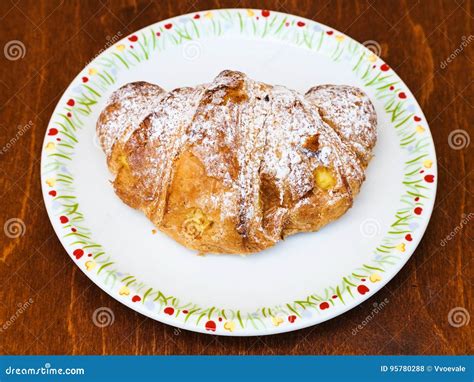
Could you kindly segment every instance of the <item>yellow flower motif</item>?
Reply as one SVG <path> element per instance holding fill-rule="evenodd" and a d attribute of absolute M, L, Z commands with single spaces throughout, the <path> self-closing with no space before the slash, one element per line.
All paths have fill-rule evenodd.
<path fill-rule="evenodd" d="M 373 53 L 371 53 L 368 58 L 369 61 L 373 63 L 376 62 L 377 58 L 377 56 Z"/>
<path fill-rule="evenodd" d="M 116 46 L 116 49 L 121 52 L 125 50 L 125 45 L 121 44 L 120 44 Z"/>
<path fill-rule="evenodd" d="M 231 321 L 226 321 L 224 325 L 224 329 L 230 332 L 232 332 L 234 331 L 236 326 L 235 322 Z"/>
<path fill-rule="evenodd" d="M 274 326 L 278 326 L 282 324 L 283 323 L 283 319 L 280 317 L 272 317 L 272 322 Z"/>
<path fill-rule="evenodd" d="M 252 11 L 254 10 L 248 9 L 247 10 L 247 15 L 250 17 L 252 17 L 256 14 Z"/>
<path fill-rule="evenodd" d="M 53 151 L 54 151 L 55 147 L 55 143 L 54 142 L 50 142 L 45 146 L 45 150 L 49 153 Z"/>
<path fill-rule="evenodd" d="M 93 68 L 90 68 L 88 72 L 90 76 L 91 75 L 94 75 L 98 73 L 97 69 Z"/>
<path fill-rule="evenodd" d="M 419 125 L 416 126 L 416 130 L 418 133 L 422 133 L 426 130 L 425 129 L 423 126 Z"/>
<path fill-rule="evenodd" d="M 205 18 L 212 19 L 213 17 L 213 16 L 212 12 L 207 12 L 204 16 Z"/>
<path fill-rule="evenodd" d="M 431 168 L 433 163 L 432 160 L 426 159 L 428 160 L 424 160 L 423 165 L 426 168 Z"/>
<path fill-rule="evenodd" d="M 396 248 L 398 250 L 401 252 L 405 252 L 405 243 L 401 243 L 397 245 Z"/>
<path fill-rule="evenodd" d="M 126 286 L 125 285 L 123 286 L 119 289 L 119 295 L 121 295 L 128 296 L 130 293 L 130 289 Z"/>
<path fill-rule="evenodd" d="M 341 42 L 345 39 L 345 36 L 343 35 L 336 35 L 335 37 L 336 41 Z"/>
<path fill-rule="evenodd" d="M 382 280 L 382 278 L 378 273 L 374 273 L 370 275 L 369 280 L 374 283 Z"/>
<path fill-rule="evenodd" d="M 91 260 L 92 261 L 87 261 L 85 264 L 86 269 L 89 271 L 95 268 L 97 264 L 95 261 Z"/>
<path fill-rule="evenodd" d="M 55 187 L 53 186 L 57 183 L 56 182 L 55 178 L 49 178 L 47 179 L 46 179 L 45 183 L 50 187 Z"/>

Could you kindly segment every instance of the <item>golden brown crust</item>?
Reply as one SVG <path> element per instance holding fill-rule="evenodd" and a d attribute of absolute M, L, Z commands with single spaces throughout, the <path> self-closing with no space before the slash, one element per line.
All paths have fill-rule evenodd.
<path fill-rule="evenodd" d="M 254 81 L 240 72 L 223 71 L 211 84 L 173 90 L 169 92 L 157 91 L 150 101 L 153 106 L 145 117 L 133 108 L 118 109 L 108 104 L 98 121 L 98 136 L 109 134 L 117 142 L 108 153 L 108 166 L 116 175 L 114 186 L 119 198 L 132 207 L 142 210 L 158 228 L 185 246 L 203 253 L 252 253 L 268 248 L 286 236 L 299 232 L 314 231 L 345 213 L 359 191 L 376 137 L 376 116 L 370 101 L 359 89 L 347 87 L 313 88 L 304 96 L 280 86 L 272 86 Z M 134 121 L 129 129 L 109 128 L 124 119 Z M 329 89 L 335 102 L 324 101 L 321 93 L 328 94 Z M 350 123 L 343 118 L 344 108 L 354 120 Z M 354 138 L 351 126 L 364 136 Z M 121 111 L 128 114 L 126 118 L 120 115 Z"/>

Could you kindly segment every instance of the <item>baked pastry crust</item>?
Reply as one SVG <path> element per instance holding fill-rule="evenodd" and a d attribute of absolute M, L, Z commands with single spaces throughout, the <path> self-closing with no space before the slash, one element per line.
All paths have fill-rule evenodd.
<path fill-rule="evenodd" d="M 344 214 L 349 209 L 365 178 L 364 171 L 371 157 L 376 138 L 376 116 L 374 108 L 368 97 L 359 89 L 348 86 L 327 85 L 312 87 L 305 96 L 282 86 L 274 86 L 253 80 L 238 71 L 223 71 L 209 84 L 176 89 L 166 92 L 158 86 L 142 82 L 125 85 L 113 94 L 97 123 L 97 132 L 111 171 L 115 175 L 114 186 L 117 195 L 130 206 L 143 211 L 156 227 L 187 247 L 202 253 L 219 253 L 242 254 L 257 252 L 272 246 L 286 236 L 300 232 L 315 231 Z"/>

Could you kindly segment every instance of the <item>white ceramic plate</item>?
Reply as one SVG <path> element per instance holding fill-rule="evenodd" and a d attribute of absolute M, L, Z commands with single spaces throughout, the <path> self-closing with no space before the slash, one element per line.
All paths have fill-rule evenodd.
<path fill-rule="evenodd" d="M 434 203 L 437 175 L 435 151 L 429 128 L 420 107 L 407 87 L 387 64 L 362 45 L 332 28 L 297 16 L 262 10 L 229 9 L 194 13 L 159 22 L 116 42 L 96 58 L 74 79 L 56 107 L 45 136 L 42 158 L 42 184 L 45 203 L 53 226 L 60 240 L 76 264 L 99 286 L 113 297 L 133 309 L 156 320 L 189 330 L 226 335 L 263 335 L 295 330 L 322 322 L 343 313 L 373 295 L 397 273 L 413 253 L 427 226 Z M 378 139 L 374 157 L 367 170 L 367 179 L 352 208 L 341 218 L 316 233 L 298 234 L 261 253 L 248 257 L 211 255 L 199 257 L 160 232 L 152 234 L 153 226 L 144 215 L 121 202 L 112 189 L 105 159 L 95 137 L 95 122 L 109 95 L 127 82 L 142 80 L 157 84 L 167 89 L 209 82 L 223 69 L 239 70 L 260 81 L 283 85 L 303 92 L 317 84 L 346 84 L 359 86 L 371 97 L 378 115 Z"/>

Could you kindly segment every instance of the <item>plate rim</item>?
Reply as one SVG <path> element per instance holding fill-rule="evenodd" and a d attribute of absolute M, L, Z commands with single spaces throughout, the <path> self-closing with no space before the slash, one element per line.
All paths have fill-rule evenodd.
<path fill-rule="evenodd" d="M 73 252 L 62 233 L 62 227 L 57 221 L 57 216 L 53 213 L 48 192 L 46 175 L 43 170 L 46 157 L 46 147 L 48 143 L 48 131 L 53 124 L 54 118 L 60 108 L 65 104 L 72 87 L 80 80 L 86 68 L 111 51 L 116 45 L 132 36 L 143 32 L 154 26 L 163 25 L 176 20 L 198 14 L 202 15 L 226 12 L 250 12 L 262 14 L 268 10 L 239 8 L 224 8 L 192 12 L 180 15 L 150 24 L 120 39 L 90 61 L 69 84 L 59 100 L 48 123 L 41 151 L 41 181 L 43 200 L 50 221 L 56 235 L 71 259 L 92 282 L 116 300 L 137 312 L 158 321 L 181 329 L 208 334 L 228 336 L 254 336 L 278 334 L 297 330 L 316 325 L 336 317 L 359 305 L 377 293 L 395 277 L 414 254 L 423 237 L 430 222 L 435 203 L 438 179 L 436 147 L 428 123 L 421 107 L 411 91 L 394 70 L 393 73 L 407 95 L 406 99 L 412 99 L 417 107 L 417 113 L 427 127 L 425 132 L 429 139 L 429 143 L 433 165 L 431 171 L 434 175 L 434 181 L 432 185 L 432 196 L 423 207 L 424 213 L 424 219 L 420 221 L 421 228 L 412 243 L 408 254 L 389 268 L 390 272 L 388 276 L 382 280 L 372 289 L 358 298 L 354 298 L 344 305 L 340 306 L 334 314 L 304 320 L 301 319 L 291 325 L 271 326 L 253 331 L 246 326 L 236 331 L 226 331 L 222 326 L 211 332 L 203 326 L 187 324 L 164 314 L 159 314 L 146 310 L 143 304 L 137 304 L 128 298 L 122 298 L 99 281 L 99 277 L 95 277 L 82 266 L 78 265 L 78 260 L 74 258 Z M 364 45 L 359 42 L 329 26 L 301 16 L 270 10 L 267 12 L 292 18 L 293 22 L 297 19 L 309 26 L 313 24 L 323 28 L 323 34 L 325 28 L 363 47 Z M 377 57 L 377 63 L 387 64 L 381 58 Z"/>

